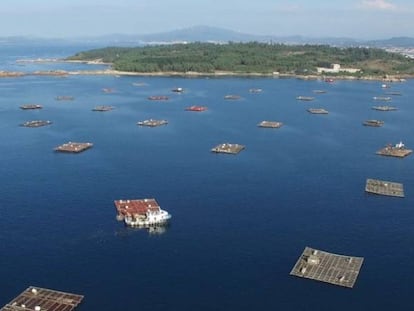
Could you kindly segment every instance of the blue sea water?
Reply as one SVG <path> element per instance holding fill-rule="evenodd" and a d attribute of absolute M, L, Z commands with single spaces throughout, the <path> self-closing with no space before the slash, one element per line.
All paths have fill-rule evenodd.
<path fill-rule="evenodd" d="M 387 144 L 402 141 L 409 147 L 414 147 L 413 81 L 392 84 L 392 90 L 401 91 L 403 95 L 393 97 L 391 104 L 400 108 L 394 112 L 374 112 L 372 97 L 383 94 L 379 81 L 337 81 L 330 83 L 294 79 L 77 76 L 62 77 L 29 76 L 0 79 L 0 144 L 2 161 L 0 167 L 0 226 L 1 282 L 0 305 L 4 305 L 30 285 L 83 294 L 85 298 L 77 310 L 354 310 L 408 310 L 412 303 L 411 273 L 414 269 L 414 184 L 412 155 L 403 159 L 380 157 L 374 152 Z M 306 246 L 335 253 L 364 257 L 364 263 L 354 289 L 348 289 L 290 276 L 289 272 Z M 174 217 L 163 234 L 151 234 L 145 230 L 131 230 L 116 220 L 113 200 L 153 197 Z M 83 49 L 75 46 L 63 49 L 40 47 L 33 51 L 28 47 L 9 47 L 0 53 L 0 70 L 15 70 L 15 59 L 66 56 Z M 376 178 L 404 183 L 406 195 L 403 199 L 364 194 L 365 178 Z M 87 141 L 95 143 L 93 148 L 80 154 L 56 154 L 52 148 L 68 141 Z M 244 144 L 247 148 L 236 156 L 210 153 L 211 147 L 224 142 Z M 168 119 L 168 126 L 141 129 L 135 122 L 149 118 Z M 27 128 L 18 126 L 23 122 L 37 119 L 52 120 L 53 125 L 41 128 Z M 282 121 L 285 125 L 279 129 L 263 129 L 256 126 L 262 120 Z M 363 127 L 362 120 L 379 119 L 386 121 L 382 128 Z M 24 64 L 24 71 L 49 70 L 51 64 Z M 322 107 L 330 111 L 329 115 L 311 115 L 305 111 L 311 107 Z M 43 110 L 23 111 L 18 106 L 29 103 L 43 104 Z M 99 113 L 90 111 L 95 105 L 113 105 L 114 111 Z M 200 113 L 184 111 L 190 105 L 208 105 L 208 111 Z M 146 100 L 149 95 L 168 95 L 171 100 L 159 102 Z M 302 102 L 294 99 L 300 95 L 317 97 L 314 102 Z M 55 101 L 58 95 L 74 95 L 75 101 Z M 237 94 L 243 97 L 236 101 L 224 101 L 225 94 Z M 184 94 L 171 93 L 173 87 L 184 87 Z M 263 93 L 249 93 L 249 88 L 263 88 Z M 324 89 L 328 93 L 317 95 L 311 93 L 315 89 Z M 82 68 L 78 65 L 64 64 L 65 69 Z M 114 93 L 104 94 L 102 88 L 113 88 Z"/>

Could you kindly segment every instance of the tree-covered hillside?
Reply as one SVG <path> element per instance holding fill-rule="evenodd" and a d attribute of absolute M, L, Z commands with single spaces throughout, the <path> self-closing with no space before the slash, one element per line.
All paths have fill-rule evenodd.
<path fill-rule="evenodd" d="M 270 44 L 251 42 L 253 43 L 235 43 L 223 44 L 199 43 L 164 45 L 129 48 L 111 47 L 81 52 L 68 58 L 68 60 L 93 60 L 100 59 L 105 62 L 112 63 L 115 70 L 138 72 L 186 72 L 191 71 L 208 73 L 216 71 L 228 71 L 238 73 L 277 73 L 316 74 L 316 67 L 328 67 L 335 62 L 344 67 L 360 68 L 362 72 L 357 75 L 414 74 L 414 60 L 399 54 L 387 52 L 381 49 L 365 48 L 340 48 L 321 45 L 296 45 Z"/>

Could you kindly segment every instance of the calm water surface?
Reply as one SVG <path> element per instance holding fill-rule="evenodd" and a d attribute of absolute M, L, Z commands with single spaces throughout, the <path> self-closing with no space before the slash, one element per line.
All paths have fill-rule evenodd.
<path fill-rule="evenodd" d="M 76 76 L 66 78 L 32 76 L 20 78 L 4 78 L 0 80 L 0 147 L 2 151 L 0 171 L 0 213 L 2 220 L 0 240 L 2 291 L 0 296 L 2 306 L 30 285 L 84 294 L 85 298 L 77 310 L 315 310 L 407 310 L 412 304 L 411 272 L 414 268 L 414 211 L 414 195 L 413 158 L 397 159 L 377 156 L 374 152 L 386 144 L 402 141 L 409 147 L 414 147 L 414 82 L 392 84 L 392 90 L 401 91 L 403 95 L 393 97 L 391 104 L 400 108 L 394 112 L 374 112 L 372 97 L 383 94 L 380 82 L 337 81 L 332 84 L 294 79 L 232 78 L 225 79 Z M 305 246 L 366 258 L 353 290 L 290 276 L 289 273 Z M 133 230 L 116 221 L 113 200 L 153 197 L 174 216 L 164 234 L 151 234 L 145 230 Z M 18 70 L 14 60 L 20 58 L 66 56 L 82 49 L 37 50 L 10 48 L 2 53 L 1 70 Z M 406 198 L 402 199 L 368 195 L 364 193 L 365 178 L 376 178 L 405 183 Z M 89 141 L 95 143 L 93 148 L 81 154 L 55 154 L 53 148 L 68 141 Z M 244 144 L 247 148 L 237 156 L 210 154 L 211 147 L 223 142 Z M 135 122 L 149 118 L 168 119 L 169 125 L 157 128 L 139 128 Z M 41 128 L 26 128 L 18 126 L 23 122 L 37 119 L 52 120 L 53 125 Z M 261 129 L 255 125 L 263 120 L 282 121 L 285 125 L 279 129 Z M 363 127 L 360 123 L 366 119 L 380 119 L 386 122 L 382 128 Z M 311 107 L 321 107 L 330 111 L 329 115 L 311 115 L 305 111 Z M 29 103 L 43 104 L 43 110 L 23 111 L 18 106 Z M 208 111 L 200 113 L 183 111 L 190 105 L 208 105 Z M 114 111 L 102 113 L 90 111 L 95 105 L 113 105 Z M 171 100 L 165 102 L 147 101 L 149 95 L 169 95 Z M 50 69 L 48 64 L 26 64 L 24 70 Z M 75 101 L 55 101 L 58 95 L 74 95 Z M 317 97 L 313 102 L 295 101 L 298 95 Z M 242 100 L 227 101 L 222 98 L 227 94 L 239 94 Z M 249 88 L 263 88 L 262 94 L 249 94 Z M 184 87 L 184 94 L 171 93 L 173 87 Z M 311 93 L 315 89 L 324 89 L 328 93 L 317 95 Z M 63 64 L 65 69 L 79 69 L 78 65 Z M 116 91 L 106 95 L 101 88 L 112 88 Z M 132 83 L 146 83 L 138 87 Z"/>

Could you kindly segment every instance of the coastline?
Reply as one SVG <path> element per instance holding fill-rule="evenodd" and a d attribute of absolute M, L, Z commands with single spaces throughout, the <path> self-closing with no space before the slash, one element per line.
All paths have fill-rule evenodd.
<path fill-rule="evenodd" d="M 109 68 L 102 70 L 78 70 L 74 71 L 56 70 L 42 71 L 26 72 L 0 71 L 0 78 L 5 77 L 17 77 L 43 75 L 46 76 L 58 76 L 81 75 L 102 75 L 125 76 L 139 76 L 143 77 L 147 76 L 178 77 L 255 77 L 284 78 L 293 78 L 305 80 L 323 80 L 327 78 L 331 78 L 335 80 L 363 80 L 389 82 L 403 82 L 407 79 L 413 79 L 414 75 L 402 75 L 396 76 L 392 75 L 382 76 L 367 76 L 359 77 L 343 75 L 338 75 L 332 76 L 319 74 L 309 75 L 305 75 L 285 73 L 280 73 L 276 72 L 272 73 L 260 73 L 254 72 L 250 73 L 225 71 L 205 72 L 196 72 L 192 71 L 188 72 L 177 72 L 173 71 L 157 72 L 138 72 L 120 71 Z M 26 62 L 31 63 L 57 63 L 61 62 L 68 63 L 80 63 L 94 65 L 104 65 L 111 66 L 111 63 L 106 63 L 99 59 L 86 61 L 82 60 L 43 59 L 20 59 L 15 62 L 22 63 Z"/>

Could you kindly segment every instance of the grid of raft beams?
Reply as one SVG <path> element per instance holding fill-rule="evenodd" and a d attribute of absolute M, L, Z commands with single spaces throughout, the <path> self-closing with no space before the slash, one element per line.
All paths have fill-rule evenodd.
<path fill-rule="evenodd" d="M 336 285 L 351 288 L 354 286 L 363 262 L 363 257 L 355 257 L 340 255 L 318 250 L 308 247 L 307 246 L 289 274 L 299 277 L 311 279 Z"/>
<path fill-rule="evenodd" d="M 373 106 L 372 108 L 373 110 L 382 111 L 396 111 L 397 109 L 396 107 L 390 106 Z"/>
<path fill-rule="evenodd" d="M 168 121 L 166 120 L 159 120 L 150 119 L 146 120 L 137 122 L 137 125 L 142 126 L 155 127 L 164 125 L 168 124 Z"/>
<path fill-rule="evenodd" d="M 92 147 L 94 145 L 91 143 L 87 143 L 73 142 L 69 142 L 59 146 L 54 149 L 57 152 L 77 153 L 83 152 L 84 151 Z"/>
<path fill-rule="evenodd" d="M 36 104 L 26 104 L 28 105 L 23 105 L 19 107 L 24 110 L 37 109 L 42 109 L 43 107 L 43 106 Z"/>
<path fill-rule="evenodd" d="M 221 144 L 220 144 L 211 149 L 212 152 L 218 153 L 237 154 L 244 149 L 245 149 L 245 147 L 244 145 L 225 143 Z"/>
<path fill-rule="evenodd" d="M 279 128 L 283 126 L 283 124 L 282 122 L 270 121 L 262 121 L 256 126 L 266 128 Z"/>
<path fill-rule="evenodd" d="M 82 300 L 85 296 L 70 293 L 53 290 L 37 287 L 30 286 L 17 297 L 0 309 L 0 311 L 20 311 L 24 310 L 31 311 L 70 311 L 74 309 Z"/>
<path fill-rule="evenodd" d="M 52 122 L 47 120 L 34 120 L 32 121 L 28 121 L 21 124 L 21 126 L 26 127 L 40 127 L 52 124 Z"/>
<path fill-rule="evenodd" d="M 376 154 L 384 156 L 389 156 L 402 158 L 407 156 L 411 154 L 413 151 L 414 150 L 403 148 L 399 148 L 392 146 L 387 146 L 377 151 Z"/>
<path fill-rule="evenodd" d="M 307 109 L 307 111 L 313 114 L 326 114 L 330 113 L 326 110 L 322 108 L 311 108 Z"/>
<path fill-rule="evenodd" d="M 366 183 L 365 191 L 371 193 L 382 195 L 400 197 L 404 197 L 404 193 L 403 184 L 394 182 L 378 180 L 376 179 L 368 179 L 367 178 Z"/>

